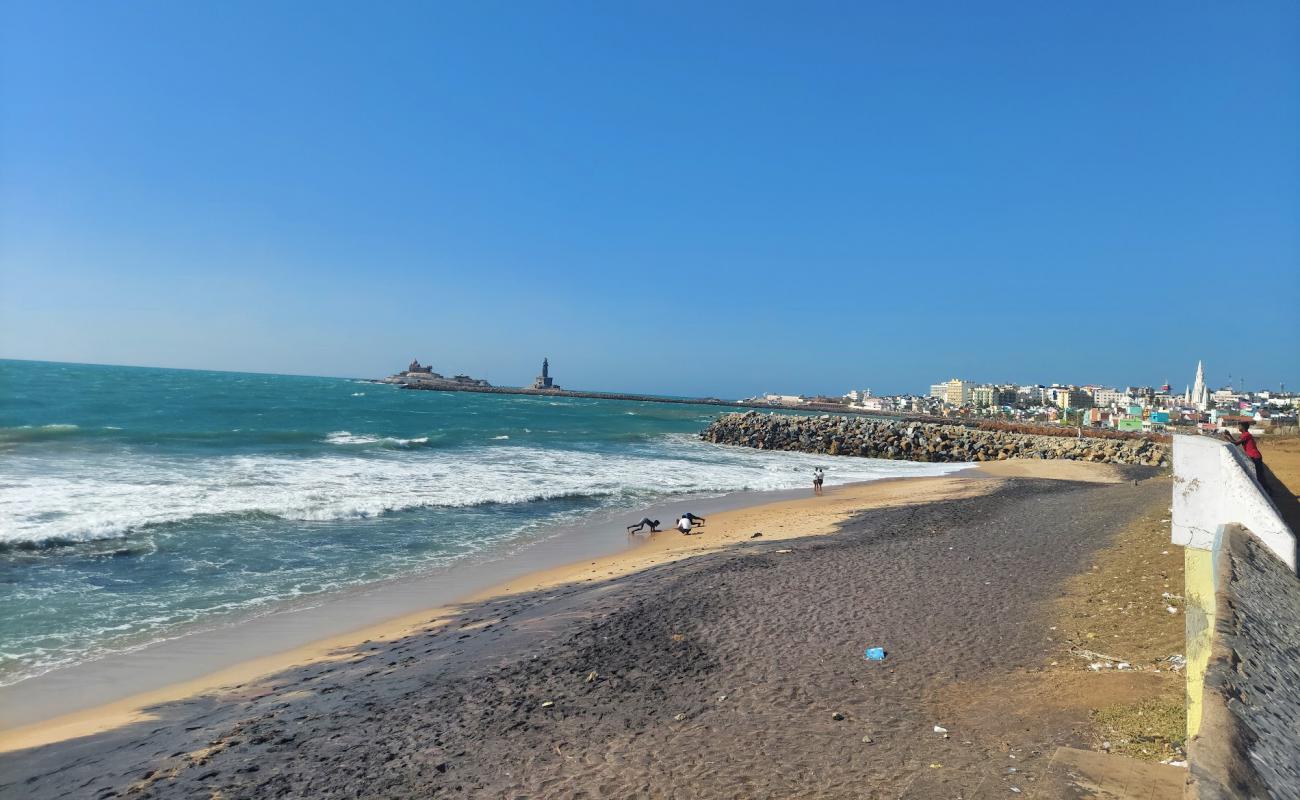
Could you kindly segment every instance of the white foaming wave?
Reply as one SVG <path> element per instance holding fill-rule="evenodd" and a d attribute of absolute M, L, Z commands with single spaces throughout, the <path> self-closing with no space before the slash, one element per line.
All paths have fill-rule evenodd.
<path fill-rule="evenodd" d="M 492 437 L 491 436 L 492 440 L 508 440 L 510 437 L 507 435 L 500 435 Z"/>
<path fill-rule="evenodd" d="M 325 441 L 332 444 L 363 444 L 376 443 L 380 441 L 381 437 L 366 435 L 355 435 L 346 430 L 330 432 L 325 438 Z"/>
<path fill-rule="evenodd" d="M 404 438 L 388 437 L 366 434 L 353 434 L 348 431 L 335 431 L 326 435 L 325 441 L 331 444 L 344 445 L 382 444 L 400 447 L 428 444 L 429 437 Z"/>
<path fill-rule="evenodd" d="M 225 515 L 263 514 L 290 520 L 325 521 L 362 518 L 418 508 L 522 503 L 566 497 L 591 496 L 616 501 L 689 493 L 795 488 L 809 485 L 813 466 L 826 467 L 828 484 L 898 477 L 945 474 L 966 466 L 830 457 L 725 447 L 701 443 L 692 437 L 670 437 L 659 442 L 607 453 L 519 446 L 488 446 L 465 450 L 371 451 L 369 458 L 343 453 L 306 458 L 260 455 L 160 459 L 122 456 L 87 464 L 76 459 L 8 459 L 0 478 L 0 543 L 11 545 L 85 541 L 117 537 L 148 526 Z"/>

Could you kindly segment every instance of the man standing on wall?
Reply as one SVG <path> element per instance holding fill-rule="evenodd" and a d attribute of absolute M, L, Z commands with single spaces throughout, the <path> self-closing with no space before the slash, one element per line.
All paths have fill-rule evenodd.
<path fill-rule="evenodd" d="M 1272 494 L 1265 477 L 1265 468 L 1261 453 L 1253 436 L 1249 431 L 1250 423 L 1246 421 L 1242 421 L 1237 424 L 1240 431 L 1239 437 L 1234 439 L 1229 431 L 1223 431 L 1224 435 L 1227 440 L 1241 447 L 1244 453 L 1251 461 L 1255 468 L 1256 477 L 1266 493 Z"/>

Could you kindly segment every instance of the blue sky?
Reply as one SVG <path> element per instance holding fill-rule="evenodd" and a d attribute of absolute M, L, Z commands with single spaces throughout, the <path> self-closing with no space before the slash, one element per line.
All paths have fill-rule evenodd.
<path fill-rule="evenodd" d="M 560 383 L 575 387 L 732 396 L 764 391 L 919 390 L 940 379 L 1185 384 L 1202 357 L 1211 381 L 1300 388 L 1300 44 L 1300 4 L 1288 3 L 319 3 L 3 3 L 0 21 L 0 357 L 371 377 L 393 372 L 414 357 L 509 385 L 529 380 L 546 354 Z"/>

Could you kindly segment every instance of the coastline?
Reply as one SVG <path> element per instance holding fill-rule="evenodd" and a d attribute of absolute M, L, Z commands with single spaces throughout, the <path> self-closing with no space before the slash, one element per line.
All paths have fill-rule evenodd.
<path fill-rule="evenodd" d="M 833 533 L 841 523 L 860 511 L 967 498 L 994 491 L 1014 476 L 1112 482 L 1123 480 L 1117 468 L 1090 464 L 1042 461 L 1033 463 L 997 462 L 939 477 L 899 478 L 829 487 L 824 497 L 810 497 L 804 489 L 726 497 L 732 508 L 714 513 L 704 501 L 676 499 L 666 504 L 679 507 L 688 501 L 710 519 L 697 535 L 683 537 L 672 529 L 602 554 L 525 570 L 510 578 L 433 602 L 417 594 L 407 597 L 414 609 L 315 637 L 277 652 L 235 660 L 218 669 L 184 679 L 169 681 L 104 702 L 67 693 L 79 676 L 64 674 L 50 681 L 54 690 L 75 708 L 41 716 L 41 692 L 23 691 L 26 718 L 15 714 L 9 702 L 0 736 L 0 752 L 10 752 L 94 734 L 150 718 L 149 707 L 215 692 L 236 700 L 266 693 L 259 680 L 290 668 L 309 664 L 365 658 L 358 646 L 379 641 L 388 641 L 449 626 L 462 608 L 488 600 L 568 586 L 615 580 L 650 568 L 754 542 L 764 543 Z M 295 622 L 286 614 L 265 616 L 227 630 L 237 641 L 261 634 L 250 625 L 277 616 L 276 622 Z M 106 684 L 121 684 L 125 670 L 94 662 L 84 666 Z M 203 648 L 202 633 L 185 639 L 201 659 L 230 646 L 231 639 Z M 176 661 L 164 655 L 154 665 L 172 670 Z M 146 649 L 124 660 L 137 663 L 151 656 Z M 483 620 L 466 630 L 494 624 Z M 25 686 L 28 680 L 5 689 Z M 763 537 L 750 539 L 759 530 Z"/>

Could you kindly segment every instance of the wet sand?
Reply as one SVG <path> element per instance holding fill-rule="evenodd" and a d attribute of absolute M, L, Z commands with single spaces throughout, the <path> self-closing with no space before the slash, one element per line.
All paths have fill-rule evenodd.
<path fill-rule="evenodd" d="M 997 464 L 979 474 L 881 483 L 711 517 L 700 537 L 666 532 L 626 554 L 532 575 L 456 606 L 394 621 L 364 642 L 330 642 L 290 654 L 287 660 L 151 699 L 146 716 L 118 707 L 87 728 L 43 729 L 47 741 L 115 724 L 101 733 L 39 746 L 41 729 L 10 732 L 13 751 L 0 758 L 0 796 L 142 796 L 463 796 L 866 796 L 940 778 L 924 760 L 932 755 L 960 781 L 989 755 L 975 739 L 933 735 L 925 698 L 940 683 L 1031 663 L 1046 647 L 1032 617 L 1105 537 L 1168 488 L 1154 481 L 1131 487 L 1124 470 L 1042 462 L 1042 474 L 1101 477 L 1110 485 L 1000 477 L 1026 468 Z M 892 651 L 883 665 L 864 661 L 861 649 L 875 644 Z"/>

